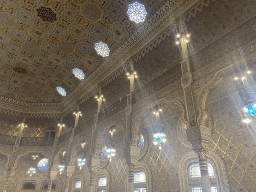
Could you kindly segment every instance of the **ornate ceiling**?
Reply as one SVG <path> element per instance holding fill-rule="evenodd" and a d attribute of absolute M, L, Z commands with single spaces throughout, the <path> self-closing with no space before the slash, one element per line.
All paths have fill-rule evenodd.
<path fill-rule="evenodd" d="M 56 90 L 56 86 L 62 86 L 66 90 L 68 94 L 76 88 L 80 82 L 72 73 L 72 69 L 76 67 L 83 70 L 87 78 L 103 62 L 103 58 L 97 54 L 94 48 L 94 44 L 100 41 L 106 42 L 112 53 L 122 45 L 136 28 L 136 23 L 130 21 L 126 13 L 129 1 L 119 0 L 72 0 L 3 0 L 0 4 L 0 43 L 1 70 L 0 73 L 0 90 L 2 96 L 26 102 L 61 102 L 62 98 Z M 144 2 L 148 12 L 154 12 L 166 0 L 148 0 Z"/>
<path fill-rule="evenodd" d="M 163 26 L 168 27 L 166 24 L 175 19 L 172 15 L 187 8 L 196 2 L 188 0 L 137 0 L 145 5 L 148 14 L 144 23 L 140 24 L 130 21 L 126 12 L 128 8 L 128 4 L 136 1 L 133 0 L 1 0 L 0 5 L 0 98 L 4 109 L 28 113 L 28 111 L 38 111 L 37 107 L 44 112 L 51 108 L 51 112 L 56 113 L 60 113 L 65 108 L 65 104 L 75 102 L 88 93 L 82 93 L 82 91 L 86 92 L 86 87 L 98 77 L 96 84 L 105 79 L 125 64 L 123 63 L 137 52 L 151 40 L 155 38 L 157 29 L 161 29 L 158 34 L 164 30 Z M 106 43 L 110 50 L 110 56 L 104 58 L 96 53 L 94 48 L 95 44 L 101 41 Z M 73 68 L 80 68 L 85 74 L 85 79 L 81 81 L 72 74 Z M 56 90 L 57 85 L 63 87 L 67 92 L 67 97 L 62 97 Z M 47 109 L 42 109 L 42 105 L 48 107 Z M 173 9 L 176 5 L 180 9 Z"/>

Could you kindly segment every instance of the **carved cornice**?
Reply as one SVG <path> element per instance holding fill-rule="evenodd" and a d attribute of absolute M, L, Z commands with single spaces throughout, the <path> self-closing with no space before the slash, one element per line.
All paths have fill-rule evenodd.
<path fill-rule="evenodd" d="M 93 95 L 91 93 L 98 89 L 98 85 L 105 86 L 122 73 L 126 66 L 129 63 L 132 56 L 139 52 L 145 53 L 149 50 L 146 46 L 156 38 L 155 45 L 162 41 L 167 36 L 165 30 L 170 35 L 170 30 L 168 28 L 175 19 L 187 10 L 193 6 L 198 7 L 198 0 L 182 0 L 177 2 L 174 0 L 170 0 L 164 5 L 150 18 L 120 47 L 108 58 L 103 63 L 97 70 L 86 79 L 69 95 L 60 103 L 26 103 L 2 97 L 0 99 L 0 111 L 11 114 L 20 115 L 28 115 L 29 117 L 40 118 L 56 118 L 71 111 L 78 104 L 83 102 Z M 209 1 L 201 0 L 204 4 Z M 163 36 L 159 38 L 159 34 Z"/>

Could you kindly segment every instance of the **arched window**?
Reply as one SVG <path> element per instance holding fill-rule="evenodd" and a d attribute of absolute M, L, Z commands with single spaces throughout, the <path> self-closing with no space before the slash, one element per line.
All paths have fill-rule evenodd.
<path fill-rule="evenodd" d="M 48 159 L 46 158 L 44 158 L 40 160 L 38 164 L 38 167 L 39 171 L 46 171 L 48 167 Z"/>
<path fill-rule="evenodd" d="M 135 172 L 134 175 L 134 192 L 146 192 L 146 174 L 143 172 Z"/>
<path fill-rule="evenodd" d="M 192 192 L 202 192 L 201 183 L 201 175 L 199 163 L 193 163 L 189 165 L 189 182 L 190 188 Z M 218 192 L 217 181 L 217 179 L 216 179 L 213 166 L 209 163 L 208 164 L 208 170 L 211 186 L 211 192 Z"/>
<path fill-rule="evenodd" d="M 77 181 L 75 185 L 75 189 L 81 189 L 81 181 Z"/>
<path fill-rule="evenodd" d="M 106 192 L 107 180 L 105 177 L 102 177 L 98 179 L 98 188 L 97 192 Z"/>
<path fill-rule="evenodd" d="M 190 151 L 182 156 L 180 159 L 179 166 L 178 166 L 180 185 L 180 191 L 186 191 L 198 192 L 202 191 L 201 184 L 202 181 L 198 159 L 198 154 L 193 151 Z M 211 192 L 213 192 L 230 191 L 227 178 L 225 165 L 223 161 L 219 156 L 219 155 L 214 152 L 209 150 L 207 153 L 208 169 L 210 182 L 211 184 Z"/>

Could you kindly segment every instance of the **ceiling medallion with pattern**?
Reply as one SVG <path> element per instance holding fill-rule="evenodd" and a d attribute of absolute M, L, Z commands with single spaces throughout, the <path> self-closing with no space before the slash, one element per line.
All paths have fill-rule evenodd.
<path fill-rule="evenodd" d="M 52 22 L 56 20 L 56 15 L 51 9 L 51 8 L 42 7 L 38 9 L 37 10 L 38 15 L 43 21 Z"/>

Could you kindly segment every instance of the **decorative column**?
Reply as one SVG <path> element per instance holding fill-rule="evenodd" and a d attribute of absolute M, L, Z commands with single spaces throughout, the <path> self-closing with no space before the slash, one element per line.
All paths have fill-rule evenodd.
<path fill-rule="evenodd" d="M 138 78 L 137 74 L 134 70 L 132 63 L 130 65 L 130 74 L 128 71 L 126 74 L 130 82 L 130 92 L 127 96 L 127 106 L 125 110 L 126 116 L 126 146 L 125 153 L 126 163 L 128 166 L 128 180 L 127 191 L 130 192 L 134 192 L 134 166 L 136 165 L 138 157 L 140 156 L 140 150 L 136 142 L 131 141 L 132 139 L 132 96 L 134 89 L 134 81 L 137 77 Z"/>
<path fill-rule="evenodd" d="M 199 161 L 200 170 L 202 179 L 202 188 L 204 192 L 204 189 L 209 189 L 211 192 L 211 187 L 209 177 L 208 169 L 208 165 L 206 157 L 206 150 L 202 149 L 201 151 L 198 151 Z"/>
<path fill-rule="evenodd" d="M 96 186 L 95 183 L 95 176 L 100 166 L 100 160 L 99 158 L 95 158 L 93 157 L 91 161 L 91 164 L 90 177 L 89 192 L 94 192 L 96 191 L 95 186 Z"/>
<path fill-rule="evenodd" d="M 186 118 L 188 122 L 188 129 L 186 130 L 187 134 L 187 138 L 192 144 L 194 150 L 198 153 L 199 157 L 199 163 L 201 172 L 202 182 L 202 192 L 211 192 L 210 182 L 209 178 L 207 161 L 206 156 L 206 150 L 210 136 L 208 127 L 203 127 L 198 124 L 197 121 L 195 106 L 193 99 L 192 89 L 191 85 L 193 81 L 192 73 L 190 69 L 190 65 L 188 55 L 189 57 L 188 48 L 188 44 L 190 35 L 187 33 L 184 21 L 182 19 L 179 24 L 179 28 L 180 34 L 176 35 L 177 40 L 176 44 L 178 45 L 180 44 L 183 60 L 181 63 L 182 76 L 181 77 L 181 82 L 183 89 L 185 100 L 186 114 Z"/>
<path fill-rule="evenodd" d="M 66 183 L 64 189 L 65 192 L 68 192 L 69 189 L 70 179 L 72 176 L 75 170 L 75 165 L 72 161 L 72 151 L 74 136 L 75 130 L 77 126 L 79 121 L 79 117 L 83 116 L 81 115 L 83 114 L 79 111 L 72 113 L 75 115 L 75 121 L 74 128 L 72 130 L 71 134 L 67 151 L 67 157 L 66 155 L 67 159 L 66 160 L 67 168 Z M 79 110 L 79 106 L 78 109 Z"/>
<path fill-rule="evenodd" d="M 57 171 L 51 171 L 50 174 L 50 180 L 48 184 L 48 192 L 51 192 L 53 182 L 56 178 L 58 173 Z"/>
<path fill-rule="evenodd" d="M 50 160 L 49 169 L 50 174 L 49 179 L 48 188 L 48 192 L 51 192 L 52 184 L 52 183 L 55 179 L 57 175 L 57 171 L 54 171 L 52 170 L 54 162 L 54 158 L 56 150 L 57 144 L 58 144 L 58 140 L 62 131 L 63 127 L 65 127 L 65 124 L 63 124 L 63 117 L 61 117 L 61 123 L 58 124 L 58 129 L 54 142 L 51 152 L 51 156 Z"/>
<path fill-rule="evenodd" d="M 89 188 L 89 192 L 94 192 L 94 184 L 95 174 L 92 170 L 92 172 L 90 172 L 90 179 Z"/>
<path fill-rule="evenodd" d="M 23 131 L 27 126 L 25 123 L 26 118 L 25 116 L 22 123 L 18 125 L 19 129 L 19 131 L 16 138 L 15 145 L 13 146 L 13 150 L 9 161 L 8 163 L 7 170 L 5 174 L 5 186 L 3 192 L 7 192 L 9 181 L 8 181 L 10 176 L 13 176 L 14 172 L 13 168 L 17 157 L 17 153 L 19 149 L 22 135 Z"/>

